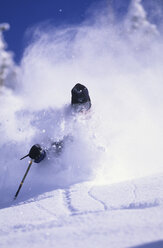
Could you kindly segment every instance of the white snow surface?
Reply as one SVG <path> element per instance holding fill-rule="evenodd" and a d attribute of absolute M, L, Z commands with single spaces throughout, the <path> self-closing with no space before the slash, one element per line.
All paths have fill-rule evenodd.
<path fill-rule="evenodd" d="M 62 248 L 66 247 L 93 248 L 111 247 L 112 248 L 131 247 L 162 240 L 161 244 L 163 245 L 163 176 L 155 176 L 109 185 L 96 185 L 95 182 L 88 182 L 76 184 L 67 188 L 54 190 L 29 199 L 18 204 L 13 201 L 11 207 L 0 210 L 0 247 L 51 247 Z M 155 245 L 150 247 L 163 247 Z"/>
<path fill-rule="evenodd" d="M 162 154 L 163 140 L 162 128 L 163 124 L 163 86 L 162 82 L 163 74 L 163 39 L 161 29 L 149 22 L 148 15 L 142 5 L 140 0 L 132 0 L 129 8 L 129 12 L 124 21 L 120 24 L 116 22 L 107 8 L 98 10 L 86 21 L 80 25 L 55 27 L 46 23 L 33 27 L 27 34 L 32 37 L 20 63 L 15 88 L 0 87 L 0 104 L 1 108 L 0 127 L 0 247 L 56 247 L 60 248 L 69 247 L 95 247 L 99 248 L 106 247 L 132 247 L 144 244 L 150 244 L 144 247 L 162 247 L 163 233 L 163 158 Z M 19 160 L 27 154 L 31 146 L 37 142 L 45 148 L 50 148 L 52 142 L 61 140 L 65 137 L 65 145 L 61 155 L 56 157 L 50 149 L 45 159 L 39 164 L 33 163 L 20 192 L 16 200 L 13 199 L 29 163 L 29 159 Z M 71 90 L 76 83 L 82 83 L 88 87 L 93 106 L 88 114 L 74 114 L 70 108 Z"/>

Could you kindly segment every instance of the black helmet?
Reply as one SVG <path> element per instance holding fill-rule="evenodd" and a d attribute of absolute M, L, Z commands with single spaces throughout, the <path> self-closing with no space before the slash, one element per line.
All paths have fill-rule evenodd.
<path fill-rule="evenodd" d="M 89 110 L 91 106 L 91 102 L 88 90 L 84 85 L 77 83 L 79 84 L 77 84 L 72 88 L 71 93 L 72 95 L 71 100 L 71 104 L 76 110 L 78 112 L 85 110 Z"/>
<path fill-rule="evenodd" d="M 91 102 L 88 90 L 84 85 L 78 83 L 78 84 L 75 85 L 71 91 L 72 96 L 71 101 L 72 106 L 74 104 L 81 104 L 89 102 Z"/>

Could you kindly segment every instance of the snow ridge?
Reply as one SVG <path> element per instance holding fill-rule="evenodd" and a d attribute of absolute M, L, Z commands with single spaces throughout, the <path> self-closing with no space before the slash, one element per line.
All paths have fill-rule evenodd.
<path fill-rule="evenodd" d="M 105 212 L 106 210 L 107 212 L 108 208 L 104 201 L 101 200 L 96 197 L 95 198 L 95 194 L 94 196 L 92 192 L 91 192 L 93 188 L 92 186 L 91 188 L 88 192 L 88 195 L 96 201 L 100 202 L 103 206 Z"/>
<path fill-rule="evenodd" d="M 71 214 L 71 215 L 75 215 L 78 214 L 78 210 L 77 209 L 73 207 L 71 200 L 71 192 L 69 188 L 65 190 L 64 190 L 63 194 L 64 193 L 65 206 L 66 205 Z"/>

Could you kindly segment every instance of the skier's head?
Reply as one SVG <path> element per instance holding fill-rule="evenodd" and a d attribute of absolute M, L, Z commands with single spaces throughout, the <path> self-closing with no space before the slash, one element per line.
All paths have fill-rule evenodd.
<path fill-rule="evenodd" d="M 84 85 L 77 83 L 79 84 L 77 84 L 72 88 L 71 93 L 71 103 L 72 107 L 76 109 L 78 113 L 79 112 L 85 110 L 89 110 L 91 107 L 91 102 L 88 90 Z"/>

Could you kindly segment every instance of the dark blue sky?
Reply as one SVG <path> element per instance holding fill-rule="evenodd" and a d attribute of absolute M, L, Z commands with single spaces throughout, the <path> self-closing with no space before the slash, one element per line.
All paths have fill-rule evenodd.
<path fill-rule="evenodd" d="M 102 0 L 1 0 L 0 13 L 0 23 L 7 22 L 11 25 L 11 29 L 5 33 L 5 39 L 8 44 L 8 49 L 15 53 L 15 59 L 17 62 L 20 60 L 25 44 L 24 39 L 24 35 L 27 28 L 40 22 L 48 20 L 52 21 L 55 25 L 64 24 L 64 23 L 69 24 L 78 23 L 82 22 L 85 18 L 85 13 L 88 8 L 93 4 L 97 2 L 102 2 Z M 130 0 L 104 0 L 104 3 L 108 1 L 113 3 L 114 8 L 117 9 L 118 13 L 123 13 Z"/>

